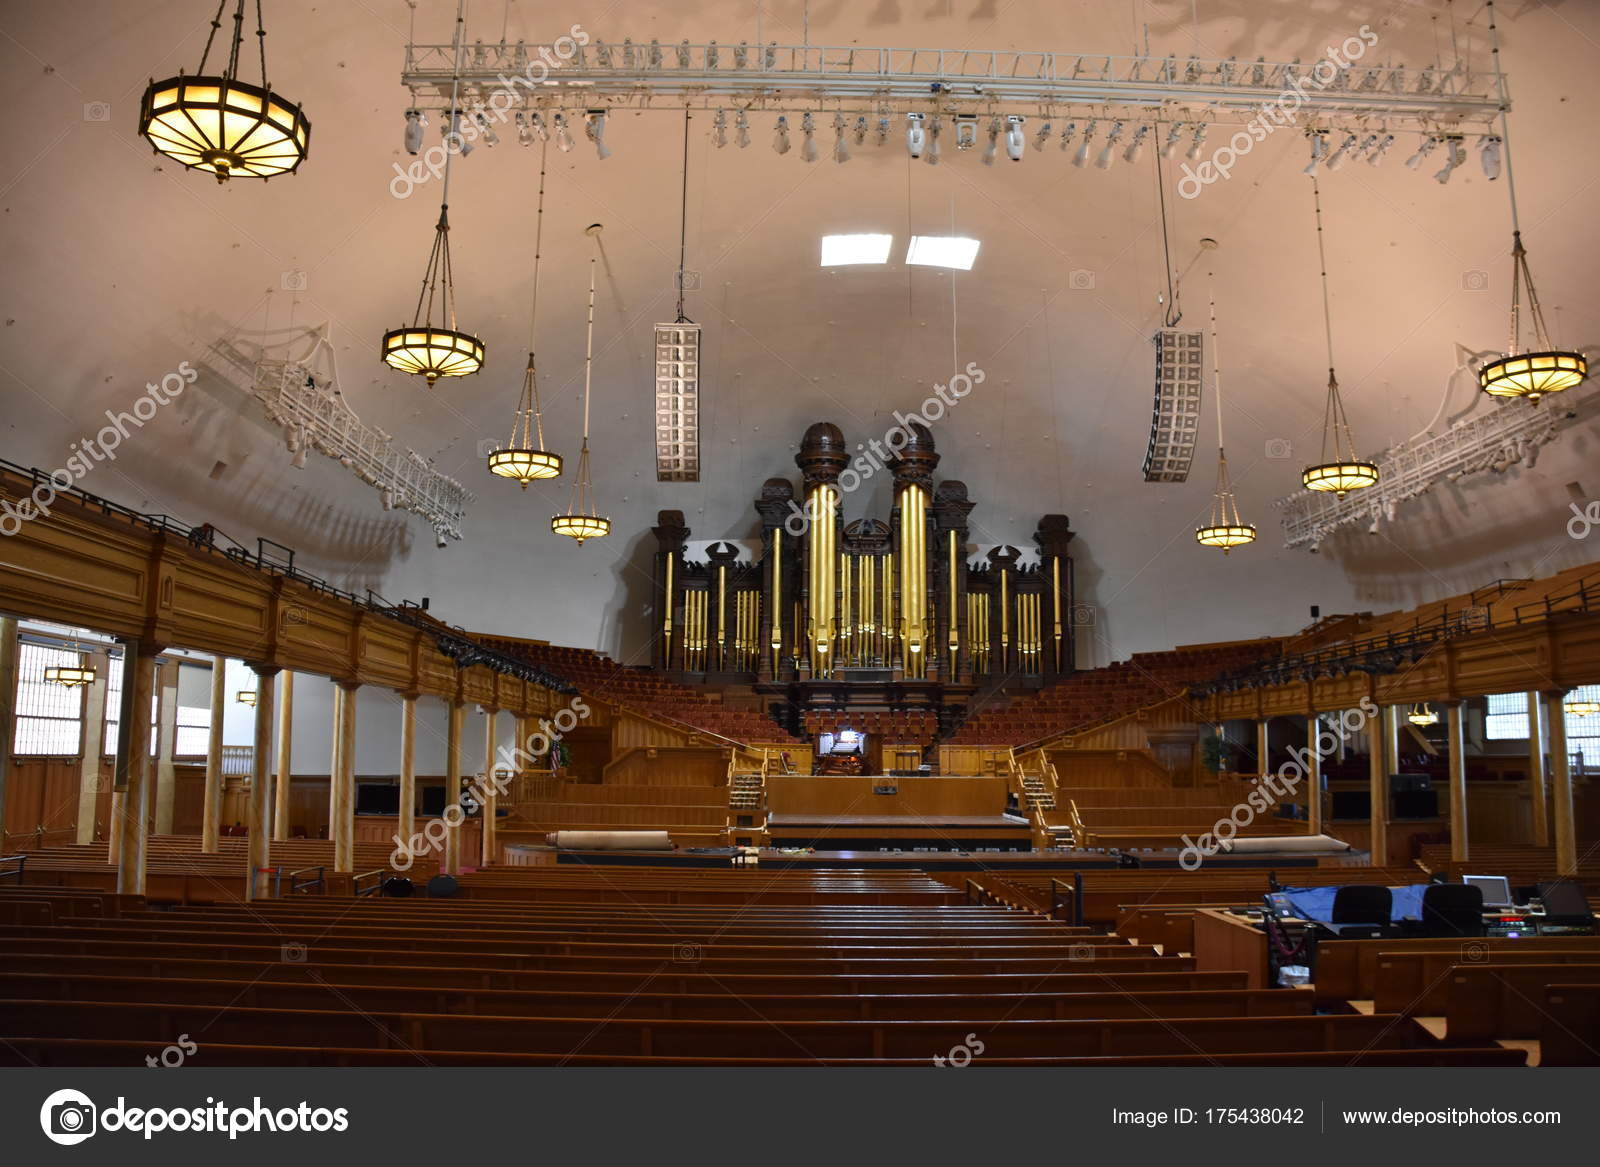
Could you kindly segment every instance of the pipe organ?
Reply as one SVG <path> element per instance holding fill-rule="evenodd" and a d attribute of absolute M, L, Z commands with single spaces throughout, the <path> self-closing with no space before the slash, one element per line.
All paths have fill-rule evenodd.
<path fill-rule="evenodd" d="M 940 458 L 928 429 L 916 424 L 887 461 L 854 456 L 837 426 L 820 422 L 807 430 L 796 458 L 802 480 L 768 479 L 755 503 L 762 537 L 753 555 L 725 542 L 712 543 L 700 563 L 686 557 L 689 532 L 680 511 L 661 511 L 655 533 L 654 665 L 687 680 L 767 684 L 860 682 L 976 688 L 1037 687 L 1073 670 L 1075 630 L 1070 526 L 1065 515 L 1044 515 L 1034 534 L 1039 558 L 1024 565 L 1019 549 L 1001 545 L 974 559 L 969 548 L 968 517 L 974 506 L 962 481 L 934 478 Z M 893 475 L 893 503 L 889 518 L 842 519 L 842 499 L 876 473 Z"/>

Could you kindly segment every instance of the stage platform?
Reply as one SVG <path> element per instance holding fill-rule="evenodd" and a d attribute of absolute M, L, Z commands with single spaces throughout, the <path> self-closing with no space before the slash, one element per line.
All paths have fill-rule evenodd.
<path fill-rule="evenodd" d="M 893 814 L 788 813 L 769 814 L 765 833 L 774 847 L 807 847 L 840 851 L 880 852 L 884 849 L 978 850 L 992 848 L 1028 852 L 1032 846 L 1032 829 L 1025 820 L 1000 814 L 905 813 Z"/>
<path fill-rule="evenodd" d="M 773 870 L 804 869 L 870 869 L 877 870 L 1065 872 L 1115 869 L 1121 865 L 1116 858 L 1097 852 L 1057 851 L 945 851 L 941 852 L 822 850 L 790 855 L 768 847 L 759 853 L 759 867 Z M 544 851 L 554 863 L 570 865 L 728 868 L 737 849 L 718 848 L 671 851 Z M 1267 859 L 1257 856 L 1237 858 L 1218 855 L 1207 860 L 1206 870 L 1233 867 L 1271 868 L 1280 870 L 1319 866 L 1315 858 L 1301 855 Z M 1170 858 L 1146 858 L 1140 865 L 1147 869 L 1171 870 L 1183 875 L 1175 854 Z"/>

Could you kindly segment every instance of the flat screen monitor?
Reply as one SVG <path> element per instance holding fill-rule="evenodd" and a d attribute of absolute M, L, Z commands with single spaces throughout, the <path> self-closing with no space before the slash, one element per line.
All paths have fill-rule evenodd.
<path fill-rule="evenodd" d="M 819 739 L 819 752 L 824 755 L 852 755 L 864 753 L 866 734 L 862 732 L 846 729 L 831 733 L 821 733 Z"/>
<path fill-rule="evenodd" d="M 1462 875 L 1462 882 L 1467 885 L 1478 887 L 1482 894 L 1484 908 L 1514 907 L 1508 878 L 1503 876 L 1483 875 Z"/>

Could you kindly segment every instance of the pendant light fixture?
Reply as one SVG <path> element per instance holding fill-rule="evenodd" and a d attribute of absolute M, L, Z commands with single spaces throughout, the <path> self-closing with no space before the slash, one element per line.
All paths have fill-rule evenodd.
<path fill-rule="evenodd" d="M 1573 716 L 1584 717 L 1600 713 L 1600 702 L 1591 697 L 1578 695 L 1580 691 L 1574 691 L 1564 703 L 1565 712 Z"/>
<path fill-rule="evenodd" d="M 1216 401 L 1219 449 L 1219 467 L 1209 523 L 1196 529 L 1195 535 L 1197 542 L 1204 546 L 1220 547 L 1226 555 L 1232 548 L 1254 542 L 1257 530 L 1241 519 L 1229 476 L 1223 436 L 1222 400 L 1214 289 L 1214 282 L 1211 287 L 1210 312 L 1214 391 Z M 1208 282 L 1213 278 L 1208 271 Z"/>
<path fill-rule="evenodd" d="M 256 5 L 261 71 L 260 86 L 237 79 L 242 43 L 245 0 L 236 0 L 231 44 L 226 66 L 221 74 L 206 74 L 206 64 L 228 0 L 219 0 L 197 73 L 151 82 L 142 98 L 138 133 L 149 140 L 154 150 L 189 168 L 212 172 L 221 184 L 236 176 L 263 178 L 295 171 L 308 154 L 310 124 L 299 106 L 273 93 L 267 79 L 265 61 L 265 33 L 259 0 Z"/>
<path fill-rule="evenodd" d="M 1407 721 L 1418 727 L 1428 727 L 1437 724 L 1439 720 L 1437 712 L 1433 711 L 1427 702 L 1413 704 L 1407 715 Z"/>
<path fill-rule="evenodd" d="M 1373 463 L 1359 458 L 1342 402 L 1334 368 L 1329 291 L 1319 186 L 1314 176 L 1312 180 L 1329 369 L 1329 374 L 1322 444 L 1321 462 L 1303 470 L 1302 483 L 1309 490 L 1333 493 L 1341 498 L 1350 491 L 1375 485 L 1379 479 L 1379 468 Z"/>
<path fill-rule="evenodd" d="M 1587 359 L 1581 352 L 1555 349 L 1549 337 L 1521 238 L 1513 172 L 1505 85 L 1500 63 L 1498 38 L 1492 0 L 1487 4 L 1494 68 L 1501 100 L 1501 148 L 1513 224 L 1512 278 L 1509 338 L 1505 355 L 1482 366 L 1478 372 L 1480 388 L 1495 397 L 1520 397 L 1535 403 L 1543 395 L 1570 389 L 1587 379 Z M 1520 349 L 1521 301 L 1524 283 L 1533 334 L 1533 348 L 1527 352 Z"/>
<path fill-rule="evenodd" d="M 656 324 L 654 331 L 657 481 L 698 482 L 700 477 L 699 407 L 699 378 L 702 328 L 685 315 L 687 174 L 689 139 L 689 111 L 685 109 L 684 122 L 677 309 L 674 322 Z"/>
<path fill-rule="evenodd" d="M 248 706 L 252 707 L 256 706 L 258 698 L 257 690 L 241 690 L 236 693 L 236 702 Z"/>
<path fill-rule="evenodd" d="M 447 135 L 440 216 L 412 323 L 386 332 L 380 345 L 383 362 L 400 371 L 423 376 L 431 387 L 440 377 L 468 376 L 482 369 L 486 348 L 480 338 L 456 328 L 454 289 L 449 247 L 448 203 L 452 156 L 462 140 L 458 134 Z M 458 0 L 451 98 L 452 126 L 459 122 L 459 77 L 463 45 L 465 0 Z"/>
<path fill-rule="evenodd" d="M 567 512 L 552 517 L 550 526 L 553 532 L 574 538 L 580 547 L 586 539 L 602 537 L 610 532 L 611 519 L 598 515 L 593 504 L 589 448 L 588 444 L 592 374 L 596 260 L 591 256 L 590 271 L 585 370 L 583 435 L 577 476 Z M 596 240 L 597 249 L 602 224 L 592 224 L 585 231 Z"/>
<path fill-rule="evenodd" d="M 44 681 L 70 688 L 80 687 L 93 683 L 97 677 L 94 669 L 77 665 L 72 666 L 47 666 L 44 671 Z"/>
<path fill-rule="evenodd" d="M 525 490 L 530 481 L 560 476 L 563 464 L 561 456 L 545 449 L 535 355 L 537 308 L 542 248 L 542 222 L 545 188 L 545 164 L 548 141 L 541 143 L 540 178 L 536 214 L 535 255 L 528 358 L 521 392 L 508 444 L 487 455 L 487 467 L 492 474 L 518 481 Z"/>

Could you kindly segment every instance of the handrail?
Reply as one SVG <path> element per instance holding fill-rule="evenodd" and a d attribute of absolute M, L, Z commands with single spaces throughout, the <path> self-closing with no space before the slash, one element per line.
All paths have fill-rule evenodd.
<path fill-rule="evenodd" d="M 289 881 L 289 895 L 307 894 L 311 888 L 319 887 L 326 891 L 325 867 L 321 865 L 311 866 L 286 873 L 281 868 L 276 870 L 280 887 L 283 876 L 287 874 Z M 302 881 L 301 877 L 307 872 L 315 871 L 318 875 L 313 879 Z"/>
<path fill-rule="evenodd" d="M 353 894 L 358 898 L 378 893 L 382 888 L 384 880 L 388 873 L 386 869 L 376 869 L 356 875 L 352 879 L 352 886 Z M 361 885 L 363 880 L 374 879 L 372 886 L 363 889 Z"/>
<path fill-rule="evenodd" d="M 23 883 L 26 863 L 28 856 L 25 852 L 11 855 L 0 856 L 0 865 L 16 862 L 17 866 L 11 870 L 0 870 L 0 879 L 15 877 L 19 885 Z"/>

